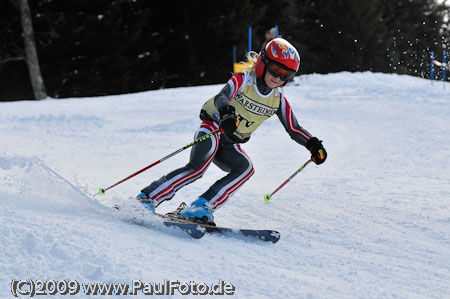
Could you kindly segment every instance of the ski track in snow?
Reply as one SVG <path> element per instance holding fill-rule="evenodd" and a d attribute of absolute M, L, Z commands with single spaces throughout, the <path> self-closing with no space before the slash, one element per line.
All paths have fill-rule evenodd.
<path fill-rule="evenodd" d="M 277 244 L 213 235 L 195 241 L 179 231 L 160 225 L 157 220 L 134 211 L 135 203 L 128 199 L 153 180 L 186 163 L 189 156 L 188 150 L 107 192 L 106 197 L 92 197 L 99 186 L 106 187 L 190 142 L 200 122 L 198 115 L 201 105 L 221 89 L 222 85 L 169 89 L 125 95 L 93 98 L 0 103 L 0 298 L 11 298 L 11 279 L 76 280 L 80 282 L 129 282 L 139 279 L 145 282 L 160 283 L 165 279 L 212 284 L 221 280 L 234 284 L 238 298 L 450 298 L 450 120 L 450 84 L 430 84 L 428 80 L 408 76 L 374 73 L 344 73 L 303 76 L 285 89 L 286 96 L 302 126 L 322 140 L 329 154 L 328 160 L 321 166 L 311 165 L 275 195 L 270 205 L 263 202 L 263 194 L 271 192 L 309 158 L 308 152 L 290 139 L 276 117 L 266 121 L 243 147 L 252 159 L 256 173 L 215 216 L 219 225 L 246 228 L 275 229 L 281 232 L 281 239 Z M 173 200 L 160 205 L 159 212 L 174 210 L 181 201 L 190 202 L 224 174 L 212 164 L 204 177 L 179 191 Z M 129 208 L 120 213 L 108 207 L 119 204 Z"/>

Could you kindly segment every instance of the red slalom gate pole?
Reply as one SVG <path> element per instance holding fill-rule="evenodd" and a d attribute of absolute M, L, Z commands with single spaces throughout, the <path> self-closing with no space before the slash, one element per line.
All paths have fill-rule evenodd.
<path fill-rule="evenodd" d="M 196 144 L 208 139 L 221 131 L 218 129 L 214 131 L 199 138 L 195 140 L 191 143 L 162 158 L 159 160 L 134 173 L 125 178 L 110 186 L 104 189 L 101 187 L 98 189 L 98 193 L 93 196 L 100 195 L 104 195 L 106 191 L 122 183 L 143 172 L 164 161 L 175 155 Z"/>
<path fill-rule="evenodd" d="M 264 201 L 268 203 L 272 200 L 272 196 L 276 193 L 282 188 L 290 181 L 307 166 L 312 161 L 311 159 L 306 162 L 293 174 L 284 182 L 274 191 L 270 194 L 265 194 L 264 199 Z"/>

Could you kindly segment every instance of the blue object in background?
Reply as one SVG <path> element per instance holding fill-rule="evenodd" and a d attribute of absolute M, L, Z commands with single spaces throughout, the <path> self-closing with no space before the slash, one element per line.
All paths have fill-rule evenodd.
<path fill-rule="evenodd" d="M 248 52 L 252 51 L 251 50 L 251 44 L 252 32 L 252 28 L 250 25 L 248 33 L 249 36 L 248 41 Z"/>
<path fill-rule="evenodd" d="M 446 57 L 446 53 L 447 55 L 446 51 L 443 51 L 443 77 L 444 87 L 445 89 L 446 73 L 446 68 L 447 66 L 446 59 L 447 61 Z"/>
<path fill-rule="evenodd" d="M 434 51 L 431 51 L 431 57 L 430 70 L 430 74 L 431 84 L 433 84 L 434 72 L 434 61 L 433 63 L 434 57 Z"/>

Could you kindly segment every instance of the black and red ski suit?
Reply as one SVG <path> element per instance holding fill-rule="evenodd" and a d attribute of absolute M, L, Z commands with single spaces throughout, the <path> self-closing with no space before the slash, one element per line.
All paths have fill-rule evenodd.
<path fill-rule="evenodd" d="M 217 111 L 225 105 L 233 105 L 236 109 L 236 115 L 241 124 L 233 135 L 223 134 L 217 134 L 193 146 L 188 164 L 165 175 L 142 190 L 155 202 L 155 206 L 166 200 L 170 200 L 175 194 L 177 190 L 202 177 L 212 162 L 228 174 L 217 181 L 204 193 L 200 196 L 208 200 L 212 207 L 213 211 L 224 205 L 228 200 L 254 173 L 254 168 L 251 160 L 242 148 L 240 144 L 248 141 L 252 132 L 266 119 L 276 114 L 291 138 L 303 146 L 313 136 L 299 125 L 288 102 L 284 96 L 281 88 L 271 89 L 265 86 L 262 78 L 256 78 L 254 72 L 245 72 L 234 75 L 216 96 L 208 100 L 202 108 L 200 115 L 202 122 L 195 134 L 195 139 L 210 133 L 218 128 L 219 118 Z"/>

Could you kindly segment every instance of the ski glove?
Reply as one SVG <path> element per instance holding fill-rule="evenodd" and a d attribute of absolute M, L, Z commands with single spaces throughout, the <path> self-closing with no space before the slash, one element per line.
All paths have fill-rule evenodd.
<path fill-rule="evenodd" d="M 317 164 L 318 165 L 322 164 L 326 160 L 327 156 L 327 153 L 325 149 L 322 144 L 322 141 L 315 137 L 313 137 L 308 140 L 306 144 L 306 148 L 311 152 L 311 160 Z"/>
<path fill-rule="evenodd" d="M 230 105 L 226 105 L 219 110 L 220 118 L 219 125 L 222 130 L 226 133 L 231 134 L 236 131 L 236 130 L 238 126 L 237 118 L 235 113 L 235 109 L 234 107 Z"/>

